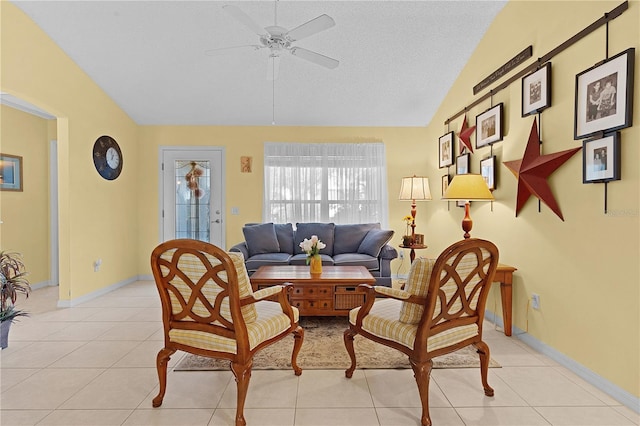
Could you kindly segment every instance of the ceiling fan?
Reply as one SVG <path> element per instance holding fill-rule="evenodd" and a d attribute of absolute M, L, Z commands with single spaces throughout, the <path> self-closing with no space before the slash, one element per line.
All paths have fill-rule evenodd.
<path fill-rule="evenodd" d="M 278 26 L 277 19 L 277 1 L 275 1 L 274 25 L 262 28 L 254 20 L 238 7 L 234 5 L 223 5 L 223 10 L 254 33 L 259 36 L 259 44 L 235 46 L 213 49 L 204 52 L 208 55 L 217 55 L 233 49 L 249 48 L 253 50 L 269 49 L 269 60 L 267 70 L 267 80 L 275 80 L 278 75 L 281 52 L 287 52 L 292 55 L 333 70 L 339 65 L 339 61 L 313 51 L 294 45 L 295 42 L 335 26 L 335 22 L 330 16 L 323 14 L 291 30 Z"/>

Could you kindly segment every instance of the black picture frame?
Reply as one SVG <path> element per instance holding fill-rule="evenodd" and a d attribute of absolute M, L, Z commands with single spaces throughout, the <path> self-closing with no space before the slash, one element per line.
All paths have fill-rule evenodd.
<path fill-rule="evenodd" d="M 467 174 L 469 173 L 469 169 L 470 155 L 469 153 L 465 153 L 460 155 L 456 157 L 456 174 Z"/>
<path fill-rule="evenodd" d="M 470 163 L 470 153 L 466 153 L 460 155 L 456 157 L 456 173 L 457 175 L 470 173 L 469 169 Z M 464 201 L 456 201 L 456 207 L 464 207 L 465 203 Z"/>
<path fill-rule="evenodd" d="M 583 142 L 583 183 L 599 183 L 613 181 L 621 179 L 621 165 L 620 132 L 613 132 L 600 137 L 590 139 Z"/>
<path fill-rule="evenodd" d="M 447 190 L 450 182 L 450 178 L 449 174 L 448 174 L 441 176 L 441 193 L 443 197 Z"/>
<path fill-rule="evenodd" d="M 495 166 L 496 162 L 496 155 L 480 160 L 480 168 L 481 174 L 485 180 L 490 190 L 492 191 L 496 189 L 496 170 Z"/>
<path fill-rule="evenodd" d="M 23 171 L 22 164 L 23 158 L 20 156 L 0 153 L 0 191 L 12 191 L 23 192 Z"/>
<path fill-rule="evenodd" d="M 522 78 L 522 117 L 537 113 L 551 106 L 551 62 L 547 62 L 542 67 Z"/>
<path fill-rule="evenodd" d="M 581 139 L 594 135 L 599 132 L 613 131 L 632 126 L 633 112 L 633 96 L 635 48 L 630 48 L 576 75 L 575 88 L 574 127 L 574 140 Z"/>
<path fill-rule="evenodd" d="M 490 145 L 503 139 L 503 103 L 499 103 L 486 111 L 476 116 L 476 149 L 487 145 Z"/>
<path fill-rule="evenodd" d="M 447 133 L 439 138 L 439 168 L 447 167 L 453 165 L 454 153 L 454 132 L 452 131 Z"/>

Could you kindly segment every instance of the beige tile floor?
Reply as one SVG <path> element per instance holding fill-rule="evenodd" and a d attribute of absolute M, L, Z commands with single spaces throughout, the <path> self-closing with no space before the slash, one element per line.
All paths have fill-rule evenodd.
<path fill-rule="evenodd" d="M 56 309 L 57 287 L 35 290 L 27 301 L 21 300 L 21 306 L 33 314 L 12 326 L 9 347 L 0 353 L 0 425 L 231 425 L 235 411 L 235 384 L 230 372 L 169 372 L 167 393 L 162 407 L 154 410 L 150 403 L 158 388 L 154 357 L 162 344 L 159 301 L 152 281 L 139 281 L 73 308 Z M 488 426 L 511 425 L 639 425 L 640 416 L 514 337 L 507 337 L 487 322 L 484 335 L 492 351 L 492 356 L 503 367 L 490 369 L 489 381 L 495 390 L 495 398 L 484 397 L 477 369 L 446 369 L 433 371 L 431 385 L 431 414 L 434 425 L 484 425 Z M 253 371 L 245 412 L 248 425 L 367 425 L 419 425 L 420 402 L 411 370 L 357 370 L 351 380 L 345 379 L 343 370 L 306 370 L 299 378 L 289 371 Z M 173 368 L 183 355 L 177 353 L 169 364 Z"/>

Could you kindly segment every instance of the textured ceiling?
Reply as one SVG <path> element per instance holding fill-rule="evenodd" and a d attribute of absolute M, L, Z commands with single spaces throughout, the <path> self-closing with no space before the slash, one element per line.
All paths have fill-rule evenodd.
<path fill-rule="evenodd" d="M 426 126 L 491 22 L 504 5 L 503 1 L 278 1 L 277 6 L 278 25 L 291 29 L 322 14 L 329 14 L 337 25 L 294 44 L 339 60 L 339 66 L 332 70 L 284 53 L 276 82 L 266 80 L 268 50 L 241 49 L 214 56 L 206 55 L 205 50 L 258 43 L 258 37 L 221 9 L 224 4 L 235 4 L 261 26 L 274 25 L 274 1 L 243 2 L 189 1 L 13 1 L 29 16 L 134 120 L 140 125 L 271 125 L 275 116 L 275 125 L 316 126 Z"/>

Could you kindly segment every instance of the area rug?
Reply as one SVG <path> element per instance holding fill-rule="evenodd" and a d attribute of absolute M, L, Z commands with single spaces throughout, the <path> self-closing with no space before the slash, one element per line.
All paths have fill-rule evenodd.
<path fill-rule="evenodd" d="M 299 366 L 303 369 L 347 369 L 350 365 L 350 359 L 344 345 L 343 334 L 348 325 L 347 317 L 306 317 L 301 319 L 301 325 L 305 330 L 304 342 L 297 360 Z M 358 369 L 411 369 L 407 356 L 398 351 L 373 342 L 358 335 L 354 341 L 357 365 Z M 293 347 L 293 336 L 284 339 L 264 349 L 254 356 L 253 370 L 270 370 L 291 369 L 290 359 Z M 479 368 L 479 356 L 471 346 L 453 353 L 434 358 L 434 368 Z M 173 371 L 190 371 L 229 370 L 229 361 L 213 359 L 190 354 L 186 354 Z M 491 358 L 490 367 L 501 367 Z"/>

